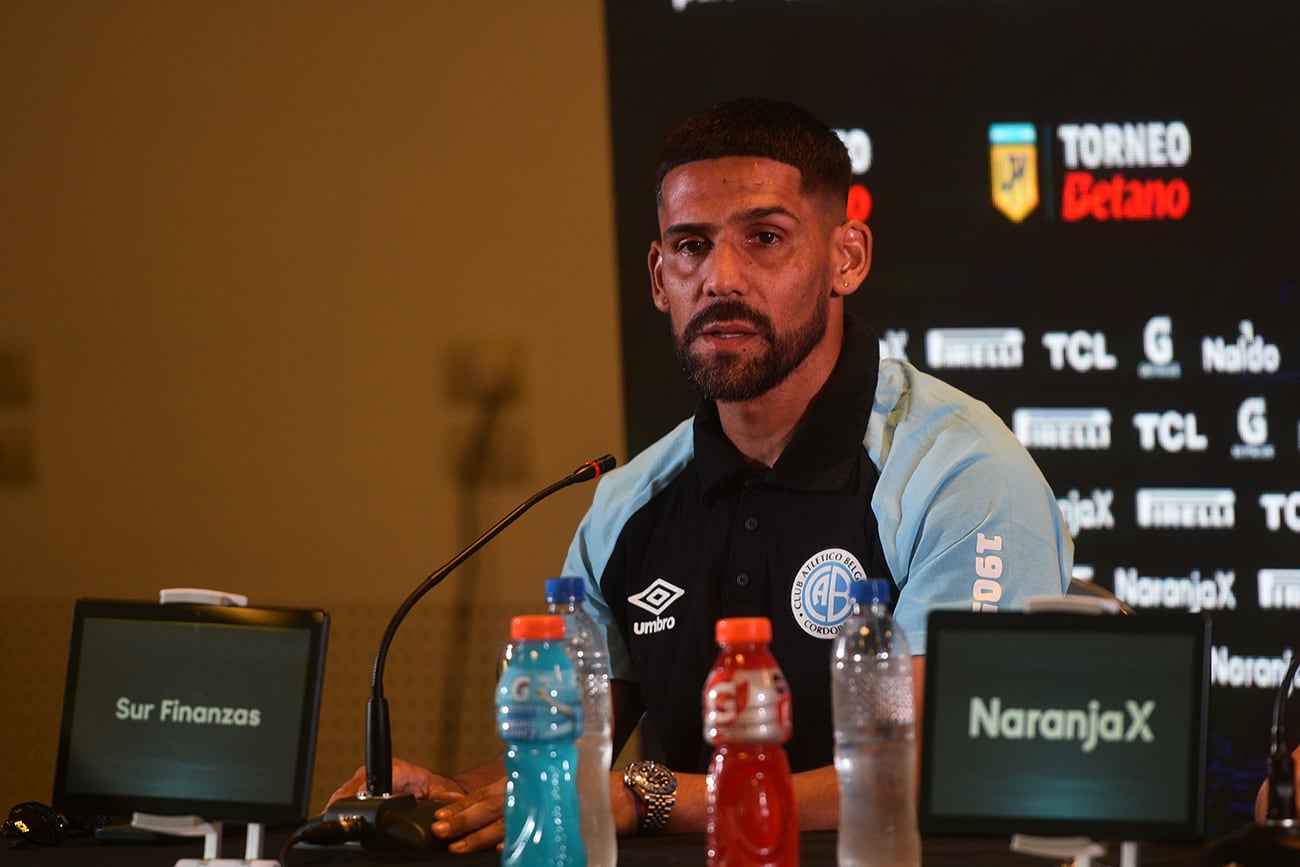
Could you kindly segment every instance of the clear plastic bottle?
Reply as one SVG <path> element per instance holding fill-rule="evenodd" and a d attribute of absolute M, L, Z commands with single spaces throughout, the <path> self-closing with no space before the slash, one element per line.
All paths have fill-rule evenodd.
<path fill-rule="evenodd" d="M 584 606 L 585 592 L 583 579 L 574 577 L 548 578 L 545 587 L 548 614 L 564 616 L 566 642 L 577 679 L 584 715 L 583 735 L 577 740 L 578 756 L 578 788 L 581 805 L 581 831 L 590 867 L 615 867 L 617 860 L 617 837 L 610 799 L 609 773 L 612 760 L 612 716 L 609 677 L 609 651 L 604 632 L 594 621 Z"/>
<path fill-rule="evenodd" d="M 787 683 L 768 647 L 772 627 L 767 617 L 719 619 L 714 630 L 720 651 L 703 693 L 705 739 L 714 749 L 707 777 L 706 826 L 706 854 L 709 867 L 797 867 L 799 860 L 799 830 L 792 775 L 783 745 L 792 732 L 791 702 Z"/>
<path fill-rule="evenodd" d="M 506 742 L 505 765 L 507 784 L 504 814 L 505 838 L 501 861 L 502 867 L 586 867 L 586 853 L 581 839 L 576 774 L 578 759 L 575 740 L 582 733 L 582 710 L 576 679 L 564 645 L 564 619 L 556 615 L 531 615 L 512 619 L 513 654 L 497 688 L 497 723 L 499 736 Z"/>
<path fill-rule="evenodd" d="M 891 584 L 885 579 L 870 579 L 850 585 L 855 610 L 834 641 L 831 670 L 835 741 L 835 765 L 839 780 L 840 810 L 837 850 L 838 867 L 918 867 L 921 862 L 921 843 L 917 823 L 915 792 L 916 775 L 915 715 L 911 656 L 906 638 L 889 611 Z"/>

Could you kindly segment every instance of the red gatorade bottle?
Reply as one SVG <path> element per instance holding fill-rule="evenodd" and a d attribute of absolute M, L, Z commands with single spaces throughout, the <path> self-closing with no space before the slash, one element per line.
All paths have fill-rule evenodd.
<path fill-rule="evenodd" d="M 799 860 L 798 819 L 790 767 L 783 745 L 791 735 L 791 702 L 787 684 L 770 650 L 771 625 L 767 617 L 719 619 L 715 635 L 721 649 L 703 692 L 704 738 L 714 749 L 707 780 L 706 850 L 709 867 L 797 867 Z"/>

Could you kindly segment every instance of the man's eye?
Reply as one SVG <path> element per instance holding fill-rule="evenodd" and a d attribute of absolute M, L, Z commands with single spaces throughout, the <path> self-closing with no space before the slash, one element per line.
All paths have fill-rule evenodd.
<path fill-rule="evenodd" d="M 679 253 L 690 255 L 695 255 L 703 252 L 706 248 L 705 242 L 697 239 L 690 239 L 679 242 L 676 248 Z"/>
<path fill-rule="evenodd" d="M 780 236 L 775 232 L 765 231 L 755 233 L 754 237 L 757 242 L 762 245 L 771 245 L 776 243 L 780 240 Z"/>

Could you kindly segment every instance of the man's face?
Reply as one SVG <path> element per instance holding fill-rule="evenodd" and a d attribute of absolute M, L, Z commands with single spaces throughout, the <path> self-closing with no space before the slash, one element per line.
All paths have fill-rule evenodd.
<path fill-rule="evenodd" d="M 665 176 L 659 214 L 661 237 L 651 247 L 649 262 L 656 306 L 669 314 L 676 352 L 689 381 L 705 399 L 742 402 L 759 396 L 781 383 L 825 337 L 835 275 L 831 244 L 836 222 L 834 205 L 800 194 L 801 173 L 795 168 L 768 158 L 731 157 L 687 163 Z"/>

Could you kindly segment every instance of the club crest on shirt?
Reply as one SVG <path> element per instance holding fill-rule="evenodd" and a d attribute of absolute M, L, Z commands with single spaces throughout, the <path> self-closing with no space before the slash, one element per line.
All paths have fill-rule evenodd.
<path fill-rule="evenodd" d="M 849 591 L 852 582 L 866 579 L 865 571 L 855 556 L 844 549 L 832 548 L 820 551 L 809 558 L 796 573 L 791 590 L 791 610 L 794 617 L 804 631 L 815 637 L 830 639 L 837 635 L 841 626 L 852 613 L 852 602 Z"/>

